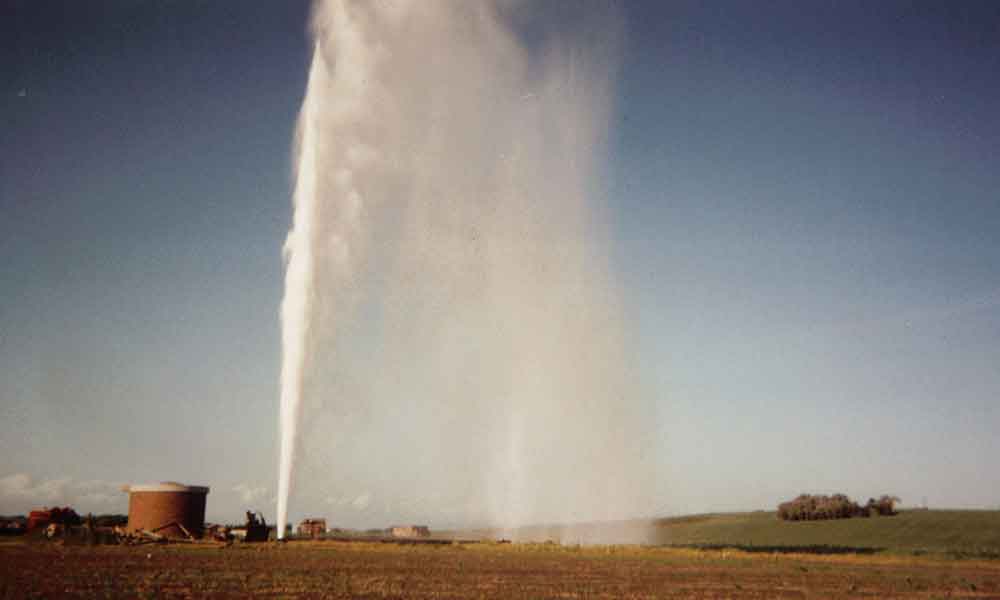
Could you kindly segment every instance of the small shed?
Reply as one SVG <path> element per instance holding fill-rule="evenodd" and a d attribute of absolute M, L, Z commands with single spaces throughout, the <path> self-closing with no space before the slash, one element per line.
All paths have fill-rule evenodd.
<path fill-rule="evenodd" d="M 297 531 L 298 535 L 302 536 L 315 538 L 320 537 L 326 533 L 326 520 L 323 518 L 310 518 L 302 521 L 299 525 Z"/>
<path fill-rule="evenodd" d="M 404 538 L 421 538 L 430 537 L 430 531 L 428 527 L 424 525 L 406 525 L 404 526 L 393 526 L 390 531 L 390 532 L 393 537 Z"/>

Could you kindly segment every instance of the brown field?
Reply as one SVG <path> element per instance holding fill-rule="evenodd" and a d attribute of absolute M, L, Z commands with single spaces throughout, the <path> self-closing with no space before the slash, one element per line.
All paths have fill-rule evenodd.
<path fill-rule="evenodd" d="M 245 597 L 249 594 L 278 597 L 360 598 L 1000 598 L 1000 561 L 873 555 L 809 555 L 750 553 L 735 551 L 608 546 L 598 547 L 569 547 L 541 544 L 400 545 L 347 542 L 301 542 L 252 545 L 86 546 L 15 542 L 0 544 L 0 594 L 3 598 L 84 596 L 89 597 L 185 597 L 198 596 Z"/>

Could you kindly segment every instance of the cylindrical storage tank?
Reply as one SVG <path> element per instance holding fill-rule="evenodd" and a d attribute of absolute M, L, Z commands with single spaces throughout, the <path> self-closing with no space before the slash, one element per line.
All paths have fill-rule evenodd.
<path fill-rule="evenodd" d="M 128 531 L 135 532 L 145 530 L 169 537 L 187 537 L 184 528 L 193 536 L 201 538 L 204 528 L 206 502 L 209 488 L 202 486 L 190 486 L 172 482 L 126 486 L 125 491 L 129 492 Z"/>

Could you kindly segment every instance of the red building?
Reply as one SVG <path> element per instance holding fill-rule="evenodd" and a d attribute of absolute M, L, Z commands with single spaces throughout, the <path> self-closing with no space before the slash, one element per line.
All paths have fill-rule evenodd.
<path fill-rule="evenodd" d="M 299 524 L 297 533 L 301 536 L 306 536 L 316 538 L 326 534 L 326 520 L 322 518 L 315 518 L 313 519 L 305 519 Z"/>
<path fill-rule="evenodd" d="M 79 515 L 70 507 L 55 507 L 50 509 L 35 510 L 30 512 L 27 523 L 27 531 L 30 532 L 35 530 L 44 528 L 51 524 L 56 524 L 66 526 L 79 525 L 82 521 Z"/>

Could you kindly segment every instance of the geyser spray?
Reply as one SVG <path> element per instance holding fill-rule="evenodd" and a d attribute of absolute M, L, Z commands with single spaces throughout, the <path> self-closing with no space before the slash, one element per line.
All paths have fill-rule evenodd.
<path fill-rule="evenodd" d="M 600 184 L 611 117 L 620 20 L 607 3 L 395 0 L 391 2 L 328 0 L 315 4 L 312 26 L 316 44 L 296 137 L 293 223 L 285 248 L 287 269 L 282 307 L 281 427 L 278 526 L 284 534 L 296 450 L 309 476 L 297 479 L 296 497 L 348 524 L 373 526 L 396 522 L 486 524 L 515 533 L 523 524 L 615 519 L 641 514 L 651 505 L 656 477 L 646 449 L 654 426 L 650 405 L 629 365 Z"/>

